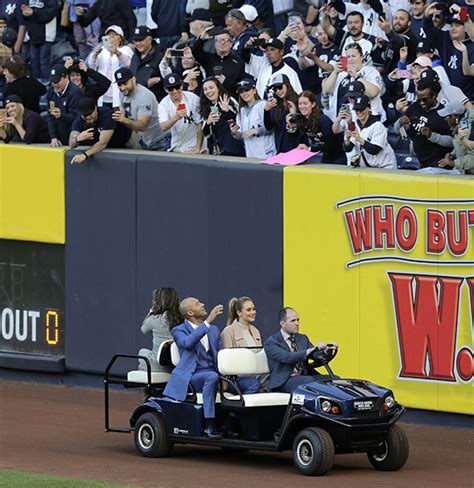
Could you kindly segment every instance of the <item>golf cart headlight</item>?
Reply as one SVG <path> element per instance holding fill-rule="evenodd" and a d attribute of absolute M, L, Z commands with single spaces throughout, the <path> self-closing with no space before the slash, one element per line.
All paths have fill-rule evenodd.
<path fill-rule="evenodd" d="M 385 411 L 392 409 L 395 405 L 395 401 L 393 397 L 392 396 L 388 396 L 385 398 L 384 405 L 384 410 L 387 410 Z"/>
<path fill-rule="evenodd" d="M 331 410 L 331 403 L 327 400 L 325 400 L 321 402 L 321 408 L 325 413 L 329 413 Z"/>

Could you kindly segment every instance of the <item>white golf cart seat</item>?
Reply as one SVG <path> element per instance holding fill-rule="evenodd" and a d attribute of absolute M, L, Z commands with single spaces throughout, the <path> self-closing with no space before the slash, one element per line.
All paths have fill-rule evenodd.
<path fill-rule="evenodd" d="M 256 353 L 250 349 L 240 348 L 224 349 L 218 352 L 218 365 L 220 374 L 227 376 L 257 375 L 268 374 L 269 370 L 266 355 L 263 349 Z M 234 395 L 224 392 L 225 400 L 238 401 L 243 398 L 245 407 L 280 406 L 286 406 L 290 403 L 291 393 L 271 392 L 269 393 L 261 393 L 238 395 Z"/>
<path fill-rule="evenodd" d="M 135 383 L 147 384 L 148 381 L 147 372 L 146 370 L 134 370 L 127 373 L 127 381 Z M 157 363 L 165 365 L 166 363 L 164 356 L 169 354 L 167 347 L 171 343 L 173 343 L 172 348 L 175 343 L 171 340 L 162 342 L 160 345 L 157 354 Z M 151 384 L 161 385 L 167 383 L 168 380 L 171 374 L 164 372 L 151 372 Z"/>

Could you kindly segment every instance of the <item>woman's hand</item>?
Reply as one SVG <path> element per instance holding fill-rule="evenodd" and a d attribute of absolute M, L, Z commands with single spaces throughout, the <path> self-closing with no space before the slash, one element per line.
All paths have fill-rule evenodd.
<path fill-rule="evenodd" d="M 299 144 L 297 147 L 297 149 L 302 149 L 310 151 L 308 150 L 310 150 L 308 146 L 305 144 Z"/>
<path fill-rule="evenodd" d="M 226 94 L 224 94 L 219 97 L 218 104 L 222 112 L 229 112 L 230 108 L 230 103 L 229 105 L 230 100 L 228 95 Z"/>
<path fill-rule="evenodd" d="M 184 83 L 188 83 L 188 85 L 191 81 L 196 80 L 199 75 L 200 71 L 198 67 L 194 67 L 196 68 L 192 68 L 183 80 Z"/>
<path fill-rule="evenodd" d="M 289 114 L 295 114 L 297 111 L 296 106 L 293 101 L 288 101 L 288 104 Z"/>
<path fill-rule="evenodd" d="M 88 67 L 84 60 L 80 59 L 79 62 L 79 69 L 85 73 L 88 71 Z"/>
<path fill-rule="evenodd" d="M 71 56 L 67 56 L 64 65 L 66 69 L 69 69 L 73 64 L 73 58 Z"/>
<path fill-rule="evenodd" d="M 268 111 L 277 106 L 277 101 L 274 97 L 274 99 L 267 101 L 264 107 L 264 110 L 267 111 Z"/>
<path fill-rule="evenodd" d="M 11 116 L 7 116 L 5 120 L 5 123 L 17 126 L 19 123 L 16 119 L 16 118 Z"/>
<path fill-rule="evenodd" d="M 207 119 L 207 124 L 212 125 L 213 125 L 219 121 L 221 116 L 219 112 L 213 112 L 211 111 Z"/>

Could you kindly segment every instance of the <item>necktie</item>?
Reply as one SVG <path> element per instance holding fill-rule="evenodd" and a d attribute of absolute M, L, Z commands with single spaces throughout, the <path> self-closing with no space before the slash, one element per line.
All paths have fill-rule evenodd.
<path fill-rule="evenodd" d="M 294 368 L 298 375 L 305 375 L 306 373 L 306 369 L 303 363 L 299 362 L 295 364 Z M 298 351 L 296 343 L 296 340 L 294 335 L 290 335 L 289 337 L 291 345 L 291 350 L 292 352 L 296 352 Z"/>

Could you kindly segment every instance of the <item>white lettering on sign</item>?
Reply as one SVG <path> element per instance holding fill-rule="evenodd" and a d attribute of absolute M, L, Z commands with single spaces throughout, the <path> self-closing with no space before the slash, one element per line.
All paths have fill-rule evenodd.
<path fill-rule="evenodd" d="M 37 320 L 40 316 L 40 312 L 24 310 L 15 310 L 8 308 L 6 308 L 2 311 L 0 323 L 0 331 L 4 340 L 11 340 L 14 335 L 17 340 L 22 342 L 28 339 L 28 336 L 30 332 L 30 340 L 35 343 L 37 339 Z"/>

